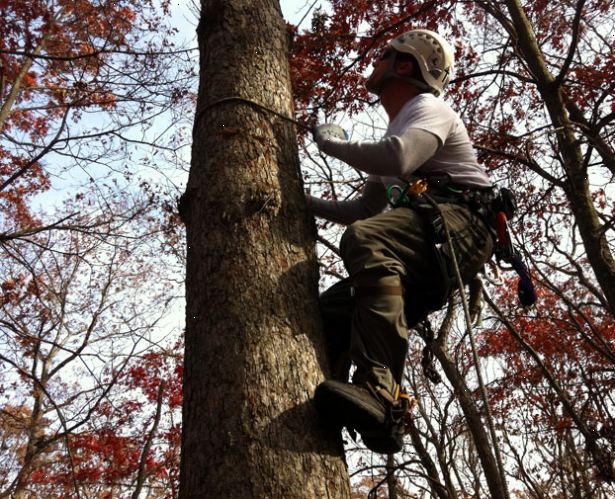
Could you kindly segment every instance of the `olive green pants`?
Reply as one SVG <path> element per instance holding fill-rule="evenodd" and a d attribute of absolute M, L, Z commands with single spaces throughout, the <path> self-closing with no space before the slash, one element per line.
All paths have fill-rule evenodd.
<path fill-rule="evenodd" d="M 324 292 L 320 298 L 325 330 L 328 339 L 330 359 L 337 377 L 341 377 L 344 354 L 357 366 L 352 382 L 359 383 L 368 381 L 391 390 L 395 383 L 401 384 L 408 344 L 408 329 L 429 312 L 442 294 L 444 279 L 424 214 L 403 206 L 354 223 L 348 227 L 341 239 L 340 252 L 349 276 Z M 464 205 L 448 203 L 438 205 L 448 224 L 463 281 L 468 282 L 492 255 L 493 244 L 490 234 L 483 222 Z M 448 255 L 449 248 L 444 243 L 443 252 Z M 394 292 L 401 287 L 405 290 L 403 294 Z"/>

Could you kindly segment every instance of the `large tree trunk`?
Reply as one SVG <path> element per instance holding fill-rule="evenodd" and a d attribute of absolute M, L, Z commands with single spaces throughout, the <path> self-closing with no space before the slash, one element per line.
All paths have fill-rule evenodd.
<path fill-rule="evenodd" d="M 230 97 L 248 98 L 289 117 L 293 113 L 287 61 L 287 34 L 277 0 L 203 0 L 198 34 L 201 53 L 201 78 L 194 131 L 193 155 L 188 188 L 179 207 L 187 227 L 187 311 L 182 452 L 180 496 L 184 498 L 216 498 L 349 497 L 349 486 L 340 437 L 321 433 L 310 399 L 323 374 L 324 358 L 317 303 L 317 267 L 314 252 L 314 226 L 305 209 L 293 125 L 272 113 L 240 100 L 217 101 Z"/>

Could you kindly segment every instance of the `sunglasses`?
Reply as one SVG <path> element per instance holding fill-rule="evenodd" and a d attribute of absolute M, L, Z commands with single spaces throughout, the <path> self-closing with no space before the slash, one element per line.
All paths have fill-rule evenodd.
<path fill-rule="evenodd" d="M 394 52 L 392 49 L 381 49 L 380 51 L 375 54 L 374 60 L 385 60 L 392 56 Z"/>

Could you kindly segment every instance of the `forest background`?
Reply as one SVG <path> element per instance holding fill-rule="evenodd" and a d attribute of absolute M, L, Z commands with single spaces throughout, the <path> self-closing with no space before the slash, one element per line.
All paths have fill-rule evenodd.
<path fill-rule="evenodd" d="M 2 297 L 0 305 L 0 497 L 177 497 L 179 484 L 183 360 L 185 233 L 176 206 L 187 180 L 199 67 L 195 33 L 199 8 L 170 1 L 0 0 L 0 232 Z M 389 459 L 366 452 L 346 435 L 346 452 L 354 495 L 380 497 L 474 497 L 493 494 L 494 486 L 515 497 L 612 497 L 615 444 L 613 393 L 615 361 L 615 269 L 613 249 L 615 27 L 611 2 L 603 0 L 508 2 L 350 1 L 281 2 L 289 23 L 290 63 L 297 119 L 305 124 L 333 120 L 348 129 L 353 138 L 378 138 L 387 124 L 381 110 L 360 84 L 375 54 L 392 34 L 414 27 L 434 28 L 455 40 L 457 71 L 446 99 L 462 115 L 491 178 L 516 192 L 520 210 L 511 227 L 538 286 L 539 302 L 528 310 L 517 305 L 513 273 L 505 272 L 499 283 L 484 279 L 484 307 L 470 337 L 464 327 L 458 297 L 432 319 L 435 334 L 430 348 L 444 382 L 432 384 L 421 369 L 423 342 L 416 334 L 408 359 L 406 384 L 418 399 L 406 451 Z M 366 178 L 317 152 L 308 137 L 297 130 L 304 186 L 316 195 L 345 200 L 357 194 Z M 318 220 L 318 257 L 323 287 L 345 275 L 335 246 L 343 228 Z M 494 482 L 491 459 L 501 480 Z"/>

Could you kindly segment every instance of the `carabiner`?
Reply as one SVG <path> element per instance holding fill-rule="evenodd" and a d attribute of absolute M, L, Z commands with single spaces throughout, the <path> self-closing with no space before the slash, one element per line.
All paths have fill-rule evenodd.
<path fill-rule="evenodd" d="M 412 184 L 407 187 L 406 191 L 416 196 L 420 195 L 426 192 L 428 188 L 428 183 L 426 179 L 418 179 Z"/>
<path fill-rule="evenodd" d="M 390 185 L 386 190 L 386 195 L 388 200 L 392 207 L 397 208 L 395 207 L 403 206 L 408 204 L 410 200 L 406 194 L 408 188 L 403 188 L 398 185 Z"/>

